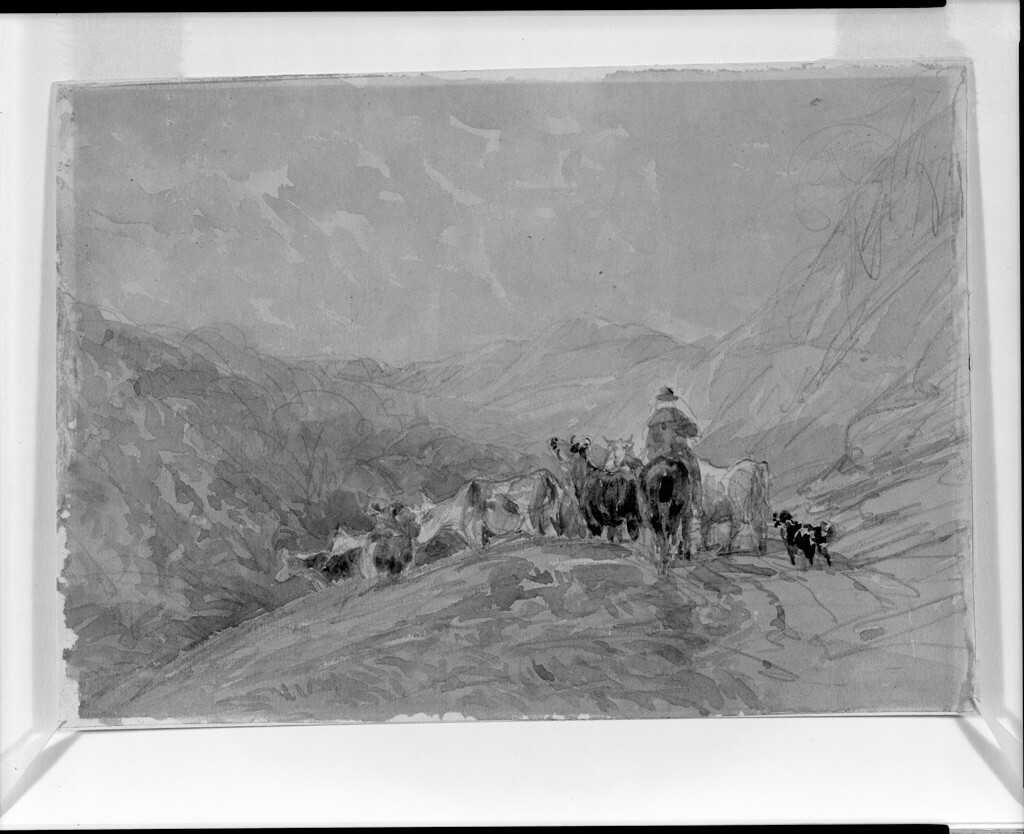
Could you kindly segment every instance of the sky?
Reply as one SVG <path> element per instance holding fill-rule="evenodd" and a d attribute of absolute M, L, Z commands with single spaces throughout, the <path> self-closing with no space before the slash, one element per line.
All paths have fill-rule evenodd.
<path fill-rule="evenodd" d="M 192 328 L 225 322 L 238 328 L 261 350 L 285 356 L 369 357 L 395 364 L 465 351 L 497 339 L 527 338 L 574 317 L 644 325 L 684 341 L 724 333 L 755 312 L 776 289 L 787 265 L 822 246 L 850 187 L 901 132 L 910 85 L 918 103 L 940 87 L 918 67 L 913 80 L 794 70 L 787 74 L 667 72 L 617 73 L 601 81 L 464 81 L 429 78 L 215 82 L 79 87 L 61 111 L 73 126 L 71 167 L 64 169 L 73 197 L 73 243 L 64 260 L 63 287 L 77 297 L 136 323 Z"/>

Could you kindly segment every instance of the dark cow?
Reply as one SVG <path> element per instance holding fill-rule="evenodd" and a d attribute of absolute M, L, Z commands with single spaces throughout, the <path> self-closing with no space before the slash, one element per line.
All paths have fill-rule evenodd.
<path fill-rule="evenodd" d="M 635 453 L 633 435 L 628 437 L 612 439 L 602 438 L 608 447 L 608 457 L 602 468 L 612 471 L 625 467 L 636 472 L 644 465 Z"/>
<path fill-rule="evenodd" d="M 417 565 L 422 566 L 430 565 L 434 562 L 445 559 L 461 551 L 465 550 L 467 545 L 465 540 L 452 530 L 443 530 L 425 544 L 417 545 L 415 559 Z"/>
<path fill-rule="evenodd" d="M 417 538 L 422 530 L 411 508 L 399 503 L 393 503 L 385 507 L 375 503 L 367 509 L 367 514 L 375 518 L 376 522 L 374 529 L 368 534 L 364 550 L 366 560 L 378 575 L 395 576 L 410 569 L 415 562 Z"/>
<path fill-rule="evenodd" d="M 790 512 L 786 510 L 773 514 L 774 527 L 780 528 L 781 536 L 786 545 L 791 564 L 796 565 L 796 554 L 802 553 L 809 565 L 813 565 L 814 557 L 819 551 L 825 559 L 827 564 L 832 566 L 828 544 L 835 538 L 836 532 L 835 526 L 828 520 L 816 525 L 802 523 L 794 519 Z"/>
<path fill-rule="evenodd" d="M 279 582 L 285 582 L 293 577 L 300 576 L 306 579 L 316 591 L 322 590 L 330 584 L 355 575 L 359 572 L 359 563 L 361 556 L 361 546 L 338 553 L 327 551 L 320 551 L 303 554 L 293 554 L 286 550 L 281 553 L 281 568 L 274 578 Z"/>
<path fill-rule="evenodd" d="M 371 532 L 359 535 L 353 535 L 339 528 L 335 532 L 330 549 L 304 553 L 292 553 L 285 548 L 281 553 L 281 567 L 275 577 L 278 582 L 284 582 L 296 576 L 304 577 L 318 591 L 337 581 L 358 576 L 371 581 L 381 576 L 392 577 L 410 569 L 415 562 L 416 543 L 419 527 L 411 510 L 400 504 L 392 504 L 385 507 L 375 504 L 365 508 L 366 514 L 375 519 L 375 527 Z"/>
<path fill-rule="evenodd" d="M 578 440 L 573 436 L 568 441 L 551 437 L 550 446 L 561 464 L 564 475 L 578 501 L 580 511 L 587 527 L 592 535 L 599 537 L 607 531 L 608 540 L 615 542 L 621 526 L 625 525 L 629 537 L 634 541 L 639 537 L 640 519 L 637 476 L 629 469 L 624 467 L 611 471 L 595 466 L 586 455 L 590 445 L 589 437 Z"/>
<path fill-rule="evenodd" d="M 690 532 L 693 519 L 693 490 L 690 471 L 682 461 L 671 457 L 659 456 L 641 470 L 639 488 L 644 519 L 652 529 L 658 544 L 662 570 L 667 570 L 673 555 L 672 550 L 685 555 L 687 560 L 691 559 L 692 541 Z"/>
<path fill-rule="evenodd" d="M 396 576 L 407 570 L 413 565 L 415 554 L 413 540 L 398 531 L 385 528 L 373 531 L 370 535 L 367 547 L 371 561 L 378 575 L 389 576 Z"/>

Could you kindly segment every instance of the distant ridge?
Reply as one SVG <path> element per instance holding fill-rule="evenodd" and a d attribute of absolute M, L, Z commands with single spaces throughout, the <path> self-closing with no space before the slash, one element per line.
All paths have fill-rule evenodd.
<path fill-rule="evenodd" d="M 531 340 L 497 342 L 476 351 L 462 353 L 445 360 L 409 364 L 374 379 L 374 385 L 413 396 L 431 419 L 458 423 L 489 442 L 518 443 L 530 451 L 544 453 L 548 436 L 571 430 L 574 425 L 591 432 L 638 433 L 644 424 L 650 399 L 663 384 L 674 385 L 709 352 L 705 345 L 684 345 L 665 334 L 640 325 L 576 318 L 552 326 Z"/>

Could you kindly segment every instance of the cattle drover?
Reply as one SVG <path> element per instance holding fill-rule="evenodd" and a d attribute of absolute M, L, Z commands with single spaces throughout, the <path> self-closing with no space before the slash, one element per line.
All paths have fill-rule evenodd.
<path fill-rule="evenodd" d="M 691 495 L 690 507 L 699 515 L 703 496 L 701 471 L 698 459 L 690 444 L 691 439 L 699 435 L 698 425 L 678 407 L 680 399 L 670 387 L 662 387 L 655 398 L 653 412 L 647 423 L 647 434 L 645 442 L 645 452 L 648 461 L 652 462 L 661 457 L 677 460 L 686 467 Z"/>
<path fill-rule="evenodd" d="M 695 422 L 676 406 L 681 401 L 671 388 L 663 386 L 655 398 L 653 412 L 647 423 L 647 433 L 645 447 L 649 461 L 659 456 L 674 457 L 685 461 L 689 465 L 699 468 L 696 457 L 689 445 L 690 440 L 698 436 L 699 430 Z"/>

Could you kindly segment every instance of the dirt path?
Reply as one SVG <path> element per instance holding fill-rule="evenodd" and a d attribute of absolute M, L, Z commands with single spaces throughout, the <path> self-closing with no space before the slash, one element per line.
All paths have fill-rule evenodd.
<path fill-rule="evenodd" d="M 961 625 L 964 606 L 958 561 L 944 556 L 908 556 L 861 567 L 836 554 L 831 568 L 817 562 L 813 567 L 791 566 L 783 547 L 772 542 L 765 558 L 749 552 L 717 557 L 706 555 L 673 570 L 673 576 L 687 579 L 687 588 L 702 587 L 710 602 L 724 597 L 727 582 L 735 586 L 752 618 L 749 626 L 722 638 L 719 649 L 734 651 L 763 667 L 759 674 L 774 681 L 766 687 L 773 711 L 863 710 L 879 704 L 893 711 L 912 709 L 948 710 L 959 706 L 959 684 L 965 673 L 969 649 Z M 922 708 L 924 684 L 947 690 Z"/>

